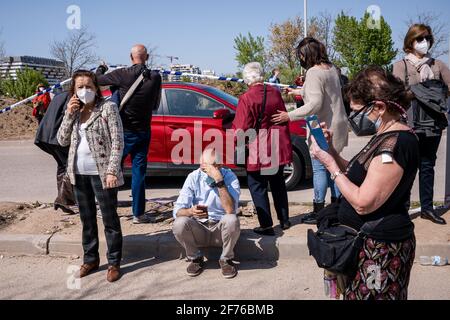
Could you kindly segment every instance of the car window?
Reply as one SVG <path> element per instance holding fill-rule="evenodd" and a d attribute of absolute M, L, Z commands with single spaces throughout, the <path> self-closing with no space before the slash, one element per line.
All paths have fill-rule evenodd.
<path fill-rule="evenodd" d="M 224 108 L 225 106 L 213 99 L 199 93 L 193 91 L 178 89 L 166 89 L 166 97 L 168 106 L 169 114 L 177 116 L 185 116 L 208 117 L 212 117 L 214 111 Z"/>
<path fill-rule="evenodd" d="M 161 94 L 161 97 L 159 105 L 157 110 L 154 110 L 153 113 L 155 115 L 163 115 L 164 113 L 164 106 L 163 108 L 164 102 L 163 103 L 164 99 L 164 89 Z"/>

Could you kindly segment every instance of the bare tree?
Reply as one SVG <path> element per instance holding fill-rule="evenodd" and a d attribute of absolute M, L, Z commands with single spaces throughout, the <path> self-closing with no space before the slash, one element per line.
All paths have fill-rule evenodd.
<path fill-rule="evenodd" d="M 96 36 L 88 32 L 86 28 L 79 29 L 81 30 L 70 31 L 66 39 L 59 41 L 54 41 L 50 46 L 50 51 L 53 57 L 63 62 L 66 68 L 67 76 L 71 76 L 76 70 L 88 67 L 90 65 L 95 63 L 99 60 L 97 56 L 93 51 L 97 42 L 95 40 Z"/>
<path fill-rule="evenodd" d="M 150 69 L 151 68 L 155 67 L 157 62 L 157 58 L 161 56 L 157 54 L 157 50 L 159 48 L 156 46 L 148 45 L 147 47 L 147 51 L 149 55 L 148 65 Z"/>
<path fill-rule="evenodd" d="M 336 52 L 333 45 L 333 39 L 334 35 L 333 31 L 335 18 L 327 11 L 322 12 L 316 17 L 311 18 L 309 31 L 311 36 L 313 36 L 323 43 L 325 45 L 330 61 L 335 60 L 336 56 Z"/>
<path fill-rule="evenodd" d="M 448 45 L 449 33 L 449 25 L 446 20 L 441 19 L 443 13 L 438 13 L 430 11 L 427 11 L 418 13 L 415 17 L 409 17 L 407 21 L 405 21 L 407 28 L 416 23 L 421 23 L 427 25 L 431 27 L 434 38 L 434 44 L 430 51 L 431 54 L 435 57 L 439 57 L 445 55 L 449 53 Z M 403 43 L 403 36 L 401 39 L 401 43 Z"/>

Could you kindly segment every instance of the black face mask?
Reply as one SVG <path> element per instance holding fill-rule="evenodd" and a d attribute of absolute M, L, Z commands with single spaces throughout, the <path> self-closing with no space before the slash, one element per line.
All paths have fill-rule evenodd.
<path fill-rule="evenodd" d="M 361 110 L 357 111 L 352 111 L 349 116 L 348 120 L 353 131 L 357 136 L 370 136 L 376 134 L 379 126 L 379 121 L 375 122 L 371 120 L 368 116 L 371 112 L 373 103 L 367 106 L 364 106 Z"/>

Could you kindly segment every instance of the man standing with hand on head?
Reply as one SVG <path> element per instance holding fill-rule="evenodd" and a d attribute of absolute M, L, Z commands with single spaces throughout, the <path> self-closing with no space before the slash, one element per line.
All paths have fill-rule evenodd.
<path fill-rule="evenodd" d="M 200 162 L 200 168 L 189 174 L 186 180 L 174 207 L 173 213 L 175 220 L 173 227 L 173 232 L 177 240 L 183 247 L 190 262 L 187 272 L 190 277 L 198 276 L 204 269 L 203 253 L 198 248 L 212 246 L 222 246 L 223 250 L 219 262 L 222 271 L 222 275 L 226 278 L 234 278 L 237 274 L 237 270 L 232 260 L 234 256 L 234 248 L 240 236 L 240 223 L 236 214 L 239 206 L 240 188 L 239 182 L 236 176 L 230 169 L 222 167 L 215 151 L 207 148 L 203 153 Z"/>
<path fill-rule="evenodd" d="M 124 141 L 125 145 L 122 162 L 129 155 L 131 155 L 132 167 L 132 171 L 133 223 L 138 224 L 151 222 L 149 218 L 145 213 L 145 205 L 146 201 L 145 190 L 145 179 L 147 167 L 147 158 L 151 137 L 151 124 L 152 112 L 158 109 L 160 103 L 161 93 L 161 77 L 159 73 L 155 71 L 151 71 L 146 68 L 146 63 L 149 59 L 149 55 L 144 45 L 139 44 L 132 47 L 130 56 L 132 64 L 130 68 L 119 69 L 107 74 L 105 74 L 108 69 L 105 65 L 101 65 L 97 70 L 98 81 L 100 86 L 114 86 L 118 88 L 121 102 L 142 73 L 145 77 L 131 96 L 123 106 L 121 106 L 120 115 L 123 123 L 124 133 Z"/>

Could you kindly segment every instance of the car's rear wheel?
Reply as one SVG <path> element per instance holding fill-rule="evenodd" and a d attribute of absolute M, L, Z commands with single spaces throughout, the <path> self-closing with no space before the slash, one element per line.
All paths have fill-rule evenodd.
<path fill-rule="evenodd" d="M 284 171 L 284 175 L 285 179 L 286 187 L 288 191 L 292 190 L 297 186 L 301 179 L 303 174 L 304 169 L 303 168 L 303 164 L 301 159 L 297 152 L 294 149 L 293 154 L 293 162 L 285 166 Z"/>

